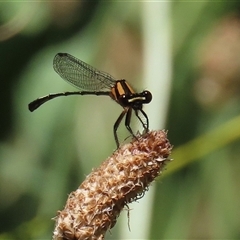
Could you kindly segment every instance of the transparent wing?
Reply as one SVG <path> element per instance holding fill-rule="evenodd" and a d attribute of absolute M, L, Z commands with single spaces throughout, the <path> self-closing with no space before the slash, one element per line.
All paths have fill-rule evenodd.
<path fill-rule="evenodd" d="M 111 75 L 96 69 L 84 62 L 66 53 L 58 53 L 55 57 L 53 61 L 53 68 L 62 78 L 76 87 L 80 89 L 94 91 L 105 90 L 109 90 L 115 85 L 116 81 Z"/>

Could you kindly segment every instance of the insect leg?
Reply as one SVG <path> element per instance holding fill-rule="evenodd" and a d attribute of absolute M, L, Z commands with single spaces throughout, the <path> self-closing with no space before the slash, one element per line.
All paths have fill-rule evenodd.
<path fill-rule="evenodd" d="M 119 141 L 117 135 L 117 130 L 119 126 L 119 125 L 121 122 L 125 114 L 127 113 L 128 109 L 126 109 L 128 108 L 124 109 L 116 121 L 113 128 L 115 141 L 118 149 L 119 147 Z"/>
<path fill-rule="evenodd" d="M 149 122 L 147 114 L 141 109 L 139 111 L 141 111 L 141 112 L 145 118 L 146 119 L 146 123 L 145 124 L 139 116 L 138 113 L 138 110 L 135 110 L 135 114 L 142 124 L 143 127 L 146 131 L 147 133 L 149 130 Z"/>
<path fill-rule="evenodd" d="M 134 134 L 130 126 L 130 122 L 132 113 L 132 108 L 128 108 L 127 110 L 125 122 L 125 125 L 128 131 L 134 136 Z"/>

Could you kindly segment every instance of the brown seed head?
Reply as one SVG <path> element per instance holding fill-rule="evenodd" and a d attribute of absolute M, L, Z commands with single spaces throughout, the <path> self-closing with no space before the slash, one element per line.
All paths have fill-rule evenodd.
<path fill-rule="evenodd" d="M 143 197 L 145 192 L 148 188 L 149 184 L 160 174 L 169 160 L 168 158 L 170 154 L 172 147 L 167 138 L 165 130 L 153 131 L 139 137 L 128 144 L 123 145 L 112 154 L 107 160 L 102 163 L 100 167 L 96 169 L 86 177 L 85 181 L 80 185 L 78 189 L 70 194 L 65 207 L 63 211 L 59 211 L 56 219 L 56 224 L 53 236 L 53 240 L 63 240 L 104 239 L 104 235 L 106 231 L 114 226 L 121 211 L 127 204 Z"/>

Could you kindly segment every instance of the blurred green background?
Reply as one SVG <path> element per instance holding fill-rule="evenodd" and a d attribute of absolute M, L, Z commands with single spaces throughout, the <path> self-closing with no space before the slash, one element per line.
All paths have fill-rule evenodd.
<path fill-rule="evenodd" d="M 169 138 L 174 147 L 172 161 L 162 175 L 145 195 L 137 204 L 130 204 L 130 233 L 127 224 L 127 212 L 123 212 L 115 227 L 106 235 L 107 239 L 240 239 L 240 146 L 240 94 L 240 2 L 227 1 L 215 2 L 210 1 L 192 2 L 171 1 L 163 2 L 74 1 L 25 2 L 16 1 L 12 2 L 0 2 L 0 110 L 1 114 L 0 171 L 0 239 L 50 239 L 54 228 L 53 218 L 57 211 L 62 209 L 70 192 L 75 190 L 89 173 L 114 151 L 115 145 L 112 130 L 113 125 L 121 111 L 121 107 L 106 97 L 84 96 L 64 97 L 48 102 L 31 114 L 26 106 L 33 100 L 49 93 L 76 90 L 60 78 L 53 70 L 52 63 L 55 54 L 59 52 L 67 52 L 99 69 L 109 73 L 118 79 L 125 78 L 138 92 L 147 89 L 153 93 L 153 101 L 144 108 L 149 117 L 151 129 L 167 128 Z M 129 134 L 122 125 L 119 131 L 119 137 L 122 142 Z M 134 131 L 142 130 L 133 118 Z"/>

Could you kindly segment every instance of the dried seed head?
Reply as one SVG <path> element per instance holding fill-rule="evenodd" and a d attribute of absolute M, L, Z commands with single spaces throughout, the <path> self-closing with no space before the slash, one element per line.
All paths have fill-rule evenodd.
<path fill-rule="evenodd" d="M 59 211 L 56 219 L 56 224 L 53 236 L 53 240 L 64 240 L 103 239 L 106 231 L 114 226 L 117 218 L 124 207 L 129 203 L 143 197 L 145 192 L 148 188 L 149 184 L 160 174 L 169 160 L 168 158 L 170 154 L 172 147 L 167 138 L 165 131 L 152 131 L 144 135 L 140 136 L 132 142 L 122 146 L 117 150 L 105 161 L 100 166 L 87 176 L 85 180 L 78 189 L 70 194 L 65 207 L 63 211 Z"/>

